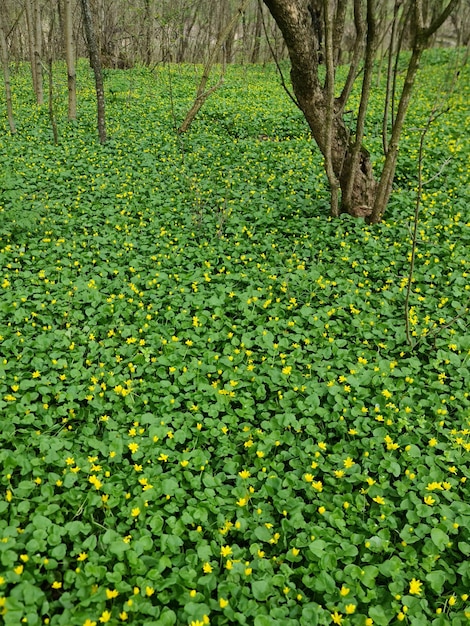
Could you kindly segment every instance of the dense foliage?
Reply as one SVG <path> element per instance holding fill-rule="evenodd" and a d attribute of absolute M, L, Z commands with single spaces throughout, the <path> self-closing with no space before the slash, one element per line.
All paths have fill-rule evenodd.
<path fill-rule="evenodd" d="M 56 67 L 57 111 L 61 143 L 54 147 L 47 112 L 33 105 L 26 68 L 19 67 L 13 78 L 19 135 L 0 135 L 0 411 L 0 621 L 7 625 L 221 625 L 410 624 L 461 625 L 470 619 L 470 428 L 468 307 L 470 266 L 468 69 L 462 73 L 448 103 L 450 110 L 430 127 L 425 150 L 424 185 L 410 313 L 413 347 L 406 342 L 404 309 L 417 181 L 417 144 L 430 109 L 447 89 L 450 54 L 429 53 L 402 145 L 397 183 L 387 220 L 374 228 L 348 218 L 329 220 L 327 187 L 320 161 L 301 115 L 284 95 L 273 67 L 230 67 L 224 88 L 213 95 L 188 135 L 178 136 L 174 130 L 190 103 L 197 77 L 191 67 L 166 67 L 107 75 L 109 142 L 101 147 L 95 140 L 93 91 L 89 67 L 80 66 L 80 119 L 75 125 L 65 123 L 65 72 Z M 381 91 L 378 87 L 367 136 L 372 151 L 379 146 Z"/>

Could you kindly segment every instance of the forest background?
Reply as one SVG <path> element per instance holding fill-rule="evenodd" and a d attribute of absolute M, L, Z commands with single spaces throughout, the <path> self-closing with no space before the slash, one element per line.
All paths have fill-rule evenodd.
<path fill-rule="evenodd" d="M 106 141 L 97 136 L 97 87 L 80 3 L 27 1 L 2 3 L 4 86 L 10 88 L 11 118 L 6 97 L 1 103 L 0 162 L 0 620 L 5 624 L 96 626 L 101 624 L 307 626 L 318 624 L 460 626 L 470 620 L 470 546 L 469 251 L 470 244 L 468 3 L 463 3 L 436 33 L 423 53 L 401 139 L 390 202 L 377 225 L 345 213 L 331 217 L 331 179 L 303 112 L 290 97 L 288 49 L 266 7 L 257 3 L 204 2 L 93 2 L 89 4 L 103 78 L 102 93 L 106 109 Z M 364 137 L 374 172 L 380 169 L 394 114 L 393 92 L 399 96 L 412 55 L 413 33 L 397 23 L 402 39 L 389 58 L 386 35 L 375 49 Z M 356 32 L 346 14 L 343 52 L 335 61 L 338 91 L 347 81 Z M 77 109 L 71 116 L 65 33 L 67 6 L 71 7 Z M 178 132 L 192 107 L 212 56 L 203 105 L 186 132 Z M 377 2 L 377 24 L 401 15 L 407 3 Z M 358 121 L 362 83 L 352 88 L 346 117 L 349 129 Z M 445 10 L 446 2 L 429 2 L 426 21 Z M 388 81 L 390 65 L 396 76 L 395 93 Z M 325 80 L 328 70 L 321 60 L 318 72 Z M 220 42 L 235 14 L 238 22 Z M 387 97 L 391 115 L 384 126 Z"/>

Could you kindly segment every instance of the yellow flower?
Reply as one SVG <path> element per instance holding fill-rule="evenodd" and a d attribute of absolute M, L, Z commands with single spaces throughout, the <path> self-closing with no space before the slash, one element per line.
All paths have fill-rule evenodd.
<path fill-rule="evenodd" d="M 248 498 L 244 497 L 238 500 L 236 504 L 241 507 L 245 506 L 248 502 Z"/>
<path fill-rule="evenodd" d="M 139 444 L 133 442 L 129 444 L 128 443 L 128 447 L 132 454 L 134 454 L 139 448 Z"/>
<path fill-rule="evenodd" d="M 51 586 L 54 589 L 60 589 L 62 586 L 62 582 L 58 581 L 54 581 Z"/>
<path fill-rule="evenodd" d="M 239 472 L 239 476 L 243 479 L 246 479 L 250 477 L 251 475 L 251 473 L 247 470 L 243 470 Z"/>
<path fill-rule="evenodd" d="M 356 605 L 352 604 L 349 604 L 345 606 L 345 610 L 346 614 L 352 614 L 354 613 L 356 609 Z"/>
<path fill-rule="evenodd" d="M 377 496 L 373 498 L 373 501 L 381 505 L 385 504 L 385 502 L 384 498 L 380 496 Z"/>
<path fill-rule="evenodd" d="M 224 557 L 228 556 L 232 554 L 232 550 L 230 546 L 226 545 L 221 547 L 220 554 Z"/>
<path fill-rule="evenodd" d="M 219 604 L 220 608 L 224 609 L 225 608 L 229 605 L 229 601 L 227 599 L 221 598 L 219 600 Z"/>
<path fill-rule="evenodd" d="M 430 506 L 431 506 L 436 502 L 434 498 L 433 497 L 429 495 L 430 496 L 425 496 L 423 500 L 424 500 L 424 503 Z"/>
<path fill-rule="evenodd" d="M 344 467 L 348 469 L 352 467 L 355 463 L 355 462 L 351 457 L 347 457 L 343 462 Z"/>
<path fill-rule="evenodd" d="M 133 517 L 137 517 L 140 513 L 141 512 L 139 507 L 136 507 L 131 510 L 131 516 Z"/>
<path fill-rule="evenodd" d="M 421 588 L 423 584 L 420 580 L 413 578 L 410 583 L 409 589 L 409 593 L 412 595 L 418 595 L 420 594 L 422 590 Z"/>
<path fill-rule="evenodd" d="M 83 625 L 84 626 L 96 626 L 96 621 L 93 621 L 87 618 Z"/>
<path fill-rule="evenodd" d="M 77 560 L 79 561 L 83 561 L 87 559 L 88 558 L 88 554 L 84 552 L 82 552 L 78 555 Z"/>
<path fill-rule="evenodd" d="M 331 614 L 332 622 L 335 624 L 341 625 L 343 620 L 343 618 L 341 614 L 340 615 L 337 611 L 333 611 L 335 612 Z"/>
<path fill-rule="evenodd" d="M 153 587 L 147 586 L 146 585 L 145 592 L 146 596 L 150 597 L 151 596 L 153 595 L 155 591 Z"/>
<path fill-rule="evenodd" d="M 112 599 L 116 598 L 119 594 L 119 593 L 116 589 L 110 590 L 111 589 L 106 589 L 106 595 L 107 599 Z"/>
<path fill-rule="evenodd" d="M 110 612 L 106 610 L 106 611 L 103 612 L 99 619 L 100 622 L 102 623 L 106 623 L 110 621 L 111 617 L 111 612 Z"/>
<path fill-rule="evenodd" d="M 341 588 L 340 593 L 340 595 L 344 597 L 350 593 L 350 588 L 347 587 L 343 585 Z"/>
<path fill-rule="evenodd" d="M 203 564 L 203 569 L 204 573 L 209 574 L 213 571 L 213 569 L 209 562 L 207 562 Z"/>
<path fill-rule="evenodd" d="M 437 482 L 435 481 L 427 484 L 426 490 L 432 491 L 433 490 L 442 490 L 443 488 L 443 486 L 441 482 Z"/>

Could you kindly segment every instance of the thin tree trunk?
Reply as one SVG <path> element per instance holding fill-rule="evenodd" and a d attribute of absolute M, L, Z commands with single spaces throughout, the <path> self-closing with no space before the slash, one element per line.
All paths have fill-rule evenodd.
<path fill-rule="evenodd" d="M 377 189 L 372 214 L 368 220 L 372 223 L 376 223 L 380 221 L 390 196 L 393 180 L 395 174 L 398 152 L 399 142 L 406 114 L 411 99 L 412 91 L 417 72 L 419 68 L 419 63 L 424 47 L 419 46 L 414 49 L 410 60 L 397 111 L 396 117 L 393 124 L 391 136 L 380 180 Z"/>
<path fill-rule="evenodd" d="M 221 85 L 222 78 L 217 85 L 206 91 L 206 87 L 210 76 L 211 69 L 215 62 L 219 50 L 230 35 L 240 16 L 250 0 L 242 0 L 236 12 L 232 17 L 228 24 L 222 29 L 205 65 L 195 100 L 179 129 L 179 132 L 186 132 L 202 106 L 209 96 L 214 91 Z"/>
<path fill-rule="evenodd" d="M 145 51 L 144 50 L 145 58 L 145 62 L 147 66 L 150 66 L 152 61 L 152 35 L 153 29 L 151 7 L 150 0 L 144 0 L 145 12 Z"/>
<path fill-rule="evenodd" d="M 68 120 L 76 120 L 77 110 L 76 87 L 76 81 L 75 58 L 73 42 L 73 25 L 72 0 L 65 0 L 64 5 L 64 29 L 65 51 L 67 70 L 68 98 Z"/>
<path fill-rule="evenodd" d="M 37 85 L 37 101 L 40 106 L 44 103 L 43 81 L 42 72 L 42 34 L 41 11 L 39 0 L 34 0 L 34 43 L 35 47 L 34 51 L 34 55 L 36 67 Z"/>
<path fill-rule="evenodd" d="M 375 0 L 367 0 L 367 38 L 364 65 L 364 75 L 362 85 L 361 97 L 356 125 L 355 139 L 351 154 L 351 162 L 349 175 L 343 199 L 343 207 L 348 213 L 354 206 L 352 200 L 352 196 L 358 169 L 359 162 L 364 135 L 365 123 L 371 87 L 374 60 L 376 39 L 376 27 L 375 4 Z M 364 206 L 363 210 L 371 210 L 373 206 Z"/>
<path fill-rule="evenodd" d="M 262 6 L 260 0 L 258 1 L 255 26 L 254 33 L 254 38 L 252 51 L 250 60 L 252 64 L 258 63 L 260 54 L 260 50 L 262 30 Z"/>
<path fill-rule="evenodd" d="M 99 138 L 102 144 L 106 142 L 105 105 L 104 89 L 100 57 L 98 50 L 91 12 L 90 7 L 89 0 L 80 0 L 81 2 L 87 45 L 90 59 L 90 63 L 94 72 L 97 101 L 97 123 Z"/>
<path fill-rule="evenodd" d="M 334 113 L 329 112 L 331 98 L 321 84 L 318 70 L 320 62 L 319 53 L 319 46 L 321 34 L 315 26 L 315 17 L 309 3 L 298 0 L 264 0 L 280 29 L 288 49 L 291 61 L 291 80 L 297 102 L 309 125 L 315 140 L 325 158 L 325 164 L 330 160 L 332 169 L 341 186 L 343 198 L 348 187 L 351 174 L 354 167 L 354 184 L 349 196 L 347 206 L 341 202 L 340 210 L 355 216 L 367 216 L 372 210 L 376 184 L 368 151 L 362 146 L 353 161 L 352 146 L 349 132 L 342 117 L 341 100 L 334 101 Z M 330 138 L 331 148 L 327 146 L 325 129 L 331 124 Z M 331 157 L 326 156 L 331 149 Z"/>
<path fill-rule="evenodd" d="M 395 0 L 394 7 L 394 12 L 392 24 L 388 54 L 387 67 L 387 72 L 386 91 L 383 117 L 382 138 L 383 149 L 385 154 L 388 152 L 388 133 L 389 115 L 391 99 L 392 76 L 393 70 L 393 54 L 395 46 L 396 31 L 398 18 L 398 13 L 401 3 L 399 0 Z"/>
<path fill-rule="evenodd" d="M 338 0 L 336 11 L 334 17 L 333 46 L 334 54 L 334 65 L 336 66 L 340 64 L 341 60 L 342 47 L 341 45 L 343 37 L 346 14 L 348 1 L 346 0 Z"/>
<path fill-rule="evenodd" d="M 339 194 L 340 184 L 333 167 L 332 154 L 333 132 L 333 120 L 335 113 L 334 99 L 335 77 L 334 52 L 333 43 L 333 16 L 330 12 L 330 4 L 329 0 L 324 0 L 323 5 L 325 44 L 325 52 L 326 78 L 325 83 L 327 103 L 327 111 L 325 129 L 325 137 L 324 141 L 325 145 L 324 155 L 325 161 L 325 167 L 330 187 L 330 210 L 333 217 L 339 216 Z"/>
<path fill-rule="evenodd" d="M 372 213 L 368 218 L 369 223 L 376 223 L 380 221 L 387 205 L 391 194 L 393 181 L 395 175 L 398 153 L 399 142 L 406 115 L 411 99 L 412 92 L 421 57 L 431 38 L 457 5 L 460 0 L 449 0 L 447 5 L 427 28 L 424 24 L 423 7 L 422 0 L 416 0 L 414 7 L 414 15 L 411 27 L 414 34 L 412 53 L 409 63 L 397 110 L 396 117 L 393 122 L 391 136 L 380 180 L 376 191 Z"/>
<path fill-rule="evenodd" d="M 58 145 L 59 141 L 57 124 L 54 105 L 54 99 L 53 76 L 53 65 L 52 58 L 50 56 L 48 66 L 48 104 L 49 116 L 53 133 L 54 145 Z"/>
<path fill-rule="evenodd" d="M 349 66 L 348 74 L 342 91 L 338 101 L 339 113 L 343 112 L 350 95 L 353 86 L 358 74 L 358 67 L 363 53 L 365 34 L 365 26 L 363 18 L 361 0 L 354 0 L 354 21 L 356 36 L 353 49 L 351 62 Z"/>
<path fill-rule="evenodd" d="M 376 222 L 380 220 L 389 199 L 395 172 L 400 138 L 422 52 L 429 43 L 431 37 L 456 7 L 460 0 L 448 0 L 444 9 L 426 27 L 422 0 L 410 0 L 410 22 L 406 25 L 412 37 L 412 53 L 396 116 L 393 121 L 390 141 L 383 170 L 378 185 L 374 177 L 369 153 L 362 144 L 367 104 L 371 86 L 372 66 L 375 50 L 375 22 L 374 13 L 377 0 L 367 0 L 367 41 L 362 92 L 356 129 L 351 132 L 346 126 L 343 114 L 346 101 L 352 85 L 360 50 L 360 0 L 354 2 L 356 33 L 355 59 L 341 96 L 337 99 L 332 98 L 332 82 L 335 70 L 331 66 L 331 50 L 335 44 L 333 6 L 337 7 L 339 23 L 335 45 L 339 45 L 343 7 L 330 0 L 264 0 L 281 32 L 291 60 L 291 79 L 296 101 L 310 127 L 313 136 L 323 155 L 332 193 L 336 193 L 334 176 L 339 182 L 342 193 L 340 210 L 355 216 L 367 217 L 369 222 Z M 320 68 L 320 46 L 322 33 L 318 25 L 318 16 L 323 8 L 324 22 L 327 32 L 327 82 L 322 84 Z M 330 206 L 335 210 L 335 198 Z"/>
<path fill-rule="evenodd" d="M 27 25 L 30 66 L 32 78 L 33 90 L 37 101 L 38 98 L 38 90 L 37 67 L 35 61 L 35 35 L 33 13 L 33 7 L 32 0 L 26 0 L 25 9 Z"/>
<path fill-rule="evenodd" d="M 10 80 L 8 47 L 1 12 L 0 13 L 0 48 L 1 60 L 3 68 L 4 81 L 6 101 L 7 115 L 11 134 L 16 134 L 16 128 L 13 115 Z"/>

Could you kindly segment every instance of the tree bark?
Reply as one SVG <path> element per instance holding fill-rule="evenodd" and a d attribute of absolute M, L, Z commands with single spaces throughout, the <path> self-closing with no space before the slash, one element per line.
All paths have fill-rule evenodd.
<path fill-rule="evenodd" d="M 250 62 L 253 64 L 258 63 L 260 55 L 260 50 L 262 30 L 262 5 L 258 1 L 257 9 L 255 26 L 254 30 L 253 45 Z"/>
<path fill-rule="evenodd" d="M 4 81 L 6 101 L 7 115 L 11 134 L 16 134 L 16 126 L 14 121 L 11 94 L 9 67 L 9 63 L 8 46 L 3 22 L 1 12 L 0 13 L 0 56 L 3 68 Z"/>
<path fill-rule="evenodd" d="M 360 217 L 368 216 L 372 210 L 376 187 L 369 152 L 361 145 L 356 157 L 354 149 L 354 143 L 340 113 L 340 102 L 334 101 L 334 110 L 329 113 L 329 101 L 327 90 L 320 80 L 319 69 L 321 58 L 320 46 L 322 34 L 315 25 L 314 13 L 321 14 L 321 2 L 309 2 L 305 0 L 264 0 L 282 33 L 291 59 L 291 78 L 294 94 L 312 132 L 313 137 L 326 160 L 330 162 L 332 170 L 341 187 L 342 197 L 339 211 Z M 347 203 L 343 202 L 349 186 L 351 177 L 355 178 L 354 183 L 348 194 Z M 330 142 L 326 141 L 325 127 L 329 129 Z"/>
<path fill-rule="evenodd" d="M 338 181 L 341 191 L 341 201 L 338 211 L 336 199 L 332 197 L 331 208 L 333 214 L 345 212 L 373 223 L 380 221 L 390 196 L 396 168 L 399 142 L 422 52 L 429 44 L 431 37 L 457 6 L 459 0 L 447 0 L 445 7 L 426 24 L 423 0 L 410 1 L 407 27 L 412 37 L 412 53 L 385 157 L 385 161 L 379 182 L 375 180 L 369 153 L 362 143 L 375 53 L 376 6 L 378 0 L 367 0 L 367 16 L 365 25 L 361 13 L 360 0 L 353 1 L 356 36 L 352 65 L 340 98 L 334 98 L 333 93 L 335 69 L 334 64 L 342 37 L 345 7 L 344 0 L 264 0 L 283 36 L 291 61 L 291 81 L 297 103 L 310 127 L 312 135 L 324 157 L 326 170 L 332 194 L 336 194 Z M 346 127 L 343 115 L 344 108 L 353 83 L 361 54 L 364 62 L 361 101 L 355 130 L 351 131 Z M 323 83 L 319 70 L 326 52 L 326 79 Z M 318 15 L 323 15 L 323 28 L 319 27 Z M 365 57 L 362 52 L 364 34 L 366 38 Z M 327 37 L 324 46 L 322 41 L 324 33 Z"/>
<path fill-rule="evenodd" d="M 144 16 L 145 40 L 145 51 L 144 49 L 145 64 L 150 67 L 152 60 L 152 32 L 153 34 L 152 14 L 150 0 L 144 0 L 144 5 L 145 9 Z"/>
<path fill-rule="evenodd" d="M 413 34 L 412 47 L 412 54 L 408 65 L 407 72 L 398 105 L 396 117 L 393 122 L 390 141 L 384 164 L 374 200 L 373 209 L 368 218 L 369 223 L 377 223 L 381 220 L 391 194 L 393 181 L 396 169 L 398 155 L 399 143 L 406 115 L 411 99 L 412 91 L 422 55 L 431 38 L 458 5 L 459 0 L 450 0 L 443 10 L 433 18 L 429 25 L 425 25 L 422 0 L 416 0 L 413 6 L 411 16 L 411 29 Z"/>
<path fill-rule="evenodd" d="M 68 98 L 68 120 L 76 120 L 77 110 L 76 87 L 76 80 L 75 59 L 73 41 L 73 25 L 72 0 L 64 0 L 64 29 L 65 51 L 67 70 Z"/>
<path fill-rule="evenodd" d="M 97 101 L 97 123 L 99 138 L 102 144 L 106 142 L 105 104 L 104 89 L 101 64 L 91 12 L 90 7 L 89 0 L 81 0 L 81 3 L 90 63 L 94 72 Z"/>
<path fill-rule="evenodd" d="M 38 75 L 38 66 L 36 62 L 36 33 L 34 17 L 35 16 L 33 0 L 26 0 L 25 7 L 28 35 L 28 40 L 30 63 L 33 87 L 33 90 L 38 104 L 43 104 L 42 95 L 42 85 L 40 88 L 40 81 L 42 81 L 42 72 L 40 66 L 39 67 L 40 71 Z"/>
<path fill-rule="evenodd" d="M 39 0 L 34 0 L 34 27 L 35 55 L 35 59 L 37 79 L 37 94 L 38 104 L 42 105 L 44 102 L 43 79 L 42 72 L 42 33 L 41 10 Z"/>

